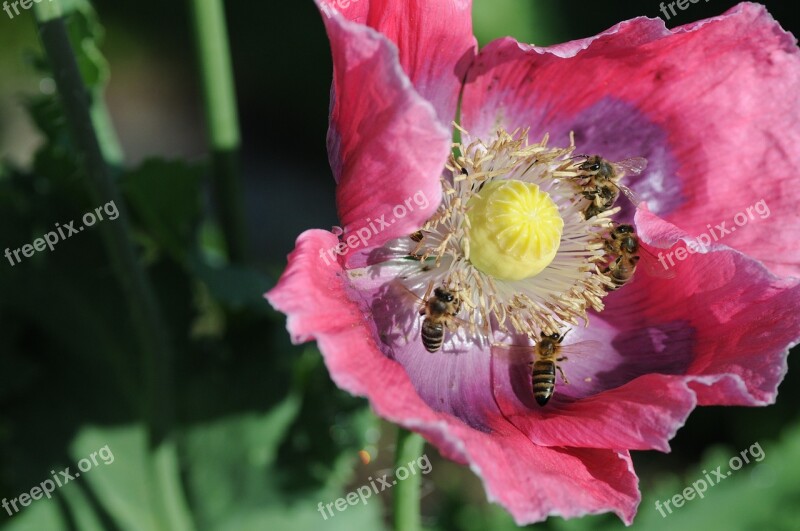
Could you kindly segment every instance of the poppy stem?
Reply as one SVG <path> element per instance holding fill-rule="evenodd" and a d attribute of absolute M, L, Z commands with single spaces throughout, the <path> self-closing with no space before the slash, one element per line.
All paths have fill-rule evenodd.
<path fill-rule="evenodd" d="M 421 436 L 398 426 L 395 462 L 395 481 L 393 502 L 395 531 L 417 531 L 421 530 L 420 507 L 420 493 L 421 475 L 420 470 L 410 468 L 409 464 L 417 461 L 420 457 L 426 441 Z M 402 467 L 408 472 L 405 479 L 399 478 L 397 471 Z"/>
<path fill-rule="evenodd" d="M 104 223 L 99 227 L 111 265 L 126 300 L 137 337 L 143 384 L 142 414 L 149 428 L 150 483 L 153 504 L 161 510 L 162 529 L 189 531 L 194 528 L 181 485 L 173 428 L 174 412 L 171 406 L 175 403 L 172 363 L 174 353 L 154 290 L 134 247 L 129 217 L 117 183 L 112 174 L 92 112 L 92 94 L 84 83 L 70 39 L 60 0 L 35 4 L 35 15 L 42 44 L 49 60 L 64 112 L 77 151 L 81 156 L 87 177 L 86 185 L 96 204 L 114 202 L 120 214 L 114 223 Z"/>
<path fill-rule="evenodd" d="M 228 35 L 223 0 L 191 0 L 191 6 L 195 43 L 201 77 L 210 146 L 212 151 L 211 164 L 212 177 L 221 227 L 225 238 L 229 259 L 235 263 L 242 263 L 246 257 L 246 227 L 240 182 L 239 163 L 241 140 Z"/>

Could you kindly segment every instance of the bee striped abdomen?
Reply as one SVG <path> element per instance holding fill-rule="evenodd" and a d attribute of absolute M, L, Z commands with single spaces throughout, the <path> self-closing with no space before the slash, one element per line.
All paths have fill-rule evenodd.
<path fill-rule="evenodd" d="M 540 406 L 544 406 L 549 400 L 553 394 L 556 380 L 556 364 L 552 361 L 538 360 L 533 364 L 532 373 L 532 377 L 533 393 L 536 401 Z"/>
<path fill-rule="evenodd" d="M 432 353 L 438 351 L 442 346 L 444 338 L 444 327 L 442 323 L 436 322 L 427 318 L 423 320 L 421 334 L 423 344 L 427 351 Z"/>

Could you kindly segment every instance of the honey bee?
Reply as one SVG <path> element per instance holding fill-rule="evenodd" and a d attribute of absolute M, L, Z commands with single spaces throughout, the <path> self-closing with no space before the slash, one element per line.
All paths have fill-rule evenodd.
<path fill-rule="evenodd" d="M 545 406 L 555 392 L 556 370 L 560 373 L 565 384 L 569 383 L 558 362 L 564 361 L 568 358 L 559 355 L 562 348 L 561 344 L 566 333 L 562 334 L 555 333 L 550 335 L 542 333 L 539 342 L 535 345 L 536 359 L 531 365 L 532 387 L 535 400 L 541 406 Z"/>
<path fill-rule="evenodd" d="M 640 257 L 636 255 L 631 256 L 619 256 L 608 266 L 602 271 L 612 282 L 614 286 L 608 289 L 615 290 L 620 288 L 630 281 L 635 273 L 637 264 Z"/>
<path fill-rule="evenodd" d="M 588 219 L 612 208 L 617 200 L 620 190 L 635 206 L 640 202 L 635 193 L 628 187 L 619 182 L 626 175 L 638 175 L 647 167 L 647 160 L 640 157 L 631 158 L 618 162 L 612 162 L 596 155 L 587 157 L 578 167 L 579 173 L 577 178 L 586 180 L 581 186 L 583 190 L 581 194 L 592 202 L 584 211 L 584 217 Z"/>
<path fill-rule="evenodd" d="M 542 332 L 539 341 L 533 346 L 495 345 L 501 349 L 522 355 L 528 360 L 532 354 L 534 359 L 528 363 L 531 370 L 532 393 L 536 402 L 542 407 L 546 405 L 555 393 L 556 381 L 556 371 L 560 374 L 561 378 L 565 384 L 569 383 L 559 363 L 567 360 L 566 354 L 582 356 L 594 349 L 600 348 L 600 343 L 596 341 L 584 341 L 563 347 L 562 343 L 568 331 L 561 334 L 557 333 L 549 334 Z"/>
<path fill-rule="evenodd" d="M 618 289 L 630 281 L 634 274 L 639 260 L 639 241 L 633 226 L 625 224 L 617 224 L 610 232 L 605 247 L 608 254 L 616 258 L 602 271 L 612 282 L 614 286 L 608 289 L 614 290 Z"/>
<path fill-rule="evenodd" d="M 455 317 L 461 307 L 461 302 L 457 295 L 447 289 L 438 287 L 433 290 L 433 295 L 424 297 L 424 305 L 418 313 L 425 316 L 422 322 L 421 334 L 422 342 L 427 351 L 433 353 L 440 350 L 444 341 L 445 327 L 452 331 L 457 330 L 459 320 Z"/>
<path fill-rule="evenodd" d="M 624 224 L 618 224 L 610 231 L 609 236 L 605 243 L 605 250 L 612 259 L 611 263 L 603 270 L 604 274 L 610 278 L 614 285 L 611 290 L 619 289 L 631 279 L 637 269 L 637 264 L 642 256 L 646 257 L 644 269 L 648 275 L 665 279 L 671 279 L 675 277 L 675 272 L 656 265 L 659 260 L 649 251 L 640 245 L 639 239 L 632 225 Z"/>
<path fill-rule="evenodd" d="M 584 197 L 592 201 L 591 203 L 583 212 L 585 219 L 589 219 L 613 208 L 619 195 L 619 189 L 615 186 L 608 184 L 602 184 L 588 191 L 581 192 Z"/>
<path fill-rule="evenodd" d="M 609 254 L 618 256 L 627 255 L 629 256 L 638 254 L 640 248 L 638 237 L 633 226 L 628 224 L 616 224 L 609 234 L 609 239 L 606 240 L 605 248 Z"/>
<path fill-rule="evenodd" d="M 424 236 L 421 230 L 418 230 L 413 233 L 409 236 L 411 240 L 418 243 L 418 242 L 422 241 L 422 240 Z"/>

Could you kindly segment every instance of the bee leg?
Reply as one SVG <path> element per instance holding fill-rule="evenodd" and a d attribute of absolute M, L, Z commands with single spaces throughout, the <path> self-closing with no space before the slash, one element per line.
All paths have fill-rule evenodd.
<path fill-rule="evenodd" d="M 558 365 L 556 365 L 556 367 L 559 372 L 564 383 L 564 384 L 568 384 L 569 383 L 562 368 Z M 566 358 L 564 358 L 559 358 L 559 360 L 562 360 Z"/>
<path fill-rule="evenodd" d="M 448 329 L 451 333 L 455 333 L 458 331 L 459 327 L 458 323 L 454 322 L 448 320 L 445 324 Z"/>

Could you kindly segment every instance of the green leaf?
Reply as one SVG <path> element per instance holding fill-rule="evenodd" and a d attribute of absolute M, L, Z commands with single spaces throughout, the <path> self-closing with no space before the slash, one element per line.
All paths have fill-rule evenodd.
<path fill-rule="evenodd" d="M 248 506 L 257 506 L 262 499 L 265 504 L 273 492 L 269 476 L 270 467 L 274 464 L 278 445 L 299 409 L 299 397 L 291 394 L 287 399 L 265 414 L 250 414 L 226 417 L 222 420 L 190 429 L 187 436 L 187 457 L 193 464 L 188 473 L 189 491 L 194 494 L 196 515 L 206 528 L 211 528 Z"/>
<path fill-rule="evenodd" d="M 228 308 L 234 309 L 251 308 L 263 313 L 270 309 L 263 296 L 263 295 L 274 283 L 260 272 L 244 266 L 236 266 L 214 267 L 210 266 L 200 259 L 194 257 L 190 262 L 190 266 L 197 277 L 204 282 L 213 298 Z"/>
<path fill-rule="evenodd" d="M 382 530 L 380 503 L 376 499 L 370 504 L 350 507 L 326 522 L 317 510 L 319 502 L 331 502 L 342 495 L 341 490 L 343 483 L 329 484 L 288 496 L 284 491 L 281 479 L 287 472 L 278 458 L 278 448 L 287 436 L 300 411 L 301 399 L 296 390 L 268 413 L 228 417 L 220 421 L 190 429 L 187 436 L 187 456 L 192 465 L 187 474 L 192 505 L 201 528 L 217 531 L 258 531 L 270 529 L 316 530 L 322 525 L 333 530 L 363 529 Z M 350 477 L 352 466 L 350 461 L 346 476 Z"/>
<path fill-rule="evenodd" d="M 184 264 L 196 241 L 196 232 L 201 218 L 201 195 L 202 169 L 182 162 L 172 162 L 159 159 L 151 159 L 146 161 L 138 168 L 123 175 L 121 181 L 121 187 L 130 206 L 135 224 L 144 234 L 153 239 L 157 246 L 179 263 Z"/>
<path fill-rule="evenodd" d="M 155 498 L 153 486 L 158 479 L 154 476 L 153 465 L 154 454 L 149 446 L 146 432 L 139 424 L 116 428 L 87 427 L 77 435 L 70 447 L 70 454 L 75 465 L 70 469 L 74 473 L 81 460 L 88 460 L 93 466 L 81 476 L 102 508 L 121 529 L 132 531 L 166 530 L 168 525 L 161 506 L 167 500 Z M 66 491 L 69 485 L 62 487 Z"/>
<path fill-rule="evenodd" d="M 562 20 L 554 10 L 550 2 L 533 2 L 529 0 L 475 0 L 473 7 L 474 32 L 481 47 L 495 39 L 505 37 L 509 35 L 524 43 L 534 43 L 538 45 L 549 45 L 564 41 L 567 34 L 562 27 Z M 513 16 L 508 15 L 513 12 Z"/>
<path fill-rule="evenodd" d="M 2 527 L 3 531 L 69 531 L 66 525 L 58 505 L 55 501 L 45 502 L 40 499 L 38 503 L 34 503 L 20 512 L 13 515 L 3 522 Z M 8 514 L 3 510 L 2 514 L 5 518 Z"/>

